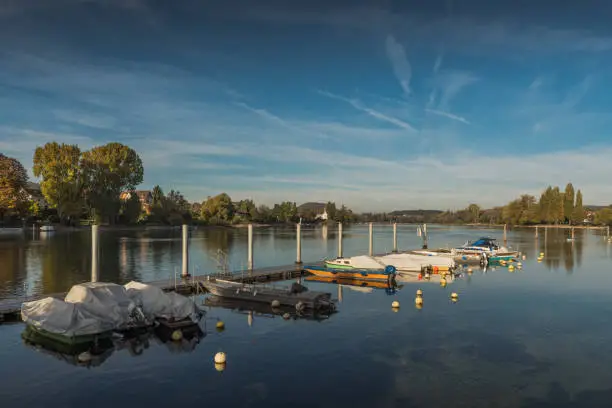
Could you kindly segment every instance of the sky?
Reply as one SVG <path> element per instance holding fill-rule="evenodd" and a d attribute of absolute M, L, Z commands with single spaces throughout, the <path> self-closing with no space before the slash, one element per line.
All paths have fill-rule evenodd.
<path fill-rule="evenodd" d="M 341 1 L 49 0 L 0 0 L 0 152 L 19 159 L 31 172 L 33 149 L 50 141 L 78 144 L 83 150 L 115 140 L 136 149 L 143 161 L 145 172 L 142 190 L 158 184 L 166 191 L 179 190 L 192 202 L 226 191 L 234 200 L 249 198 L 267 205 L 282 201 L 334 201 L 359 211 L 387 211 L 403 209 L 458 209 L 474 202 L 486 207 L 504 204 L 524 192 L 538 196 L 548 184 L 564 186 L 568 181 L 583 191 L 587 205 L 612 203 L 612 91 L 612 1 L 522 1 Z"/>

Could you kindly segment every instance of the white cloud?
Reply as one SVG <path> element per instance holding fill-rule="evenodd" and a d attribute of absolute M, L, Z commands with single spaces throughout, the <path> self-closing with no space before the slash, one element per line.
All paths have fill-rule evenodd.
<path fill-rule="evenodd" d="M 392 66 L 394 73 L 406 95 L 411 95 L 410 82 L 412 74 L 412 69 L 407 57 L 404 47 L 391 35 L 388 35 L 385 43 L 387 56 Z"/>
<path fill-rule="evenodd" d="M 456 115 L 450 113 L 432 109 L 426 109 L 426 112 L 441 116 L 464 123 L 469 125 L 470 123 L 469 121 L 464 118 L 460 116 Z"/>

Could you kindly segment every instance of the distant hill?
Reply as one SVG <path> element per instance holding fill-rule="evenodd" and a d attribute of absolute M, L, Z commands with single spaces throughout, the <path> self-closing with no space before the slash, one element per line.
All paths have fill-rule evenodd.
<path fill-rule="evenodd" d="M 604 208 L 608 208 L 610 206 L 600 205 L 584 205 L 583 207 L 590 210 L 595 211 L 596 211 L 600 210 Z"/>
<path fill-rule="evenodd" d="M 432 217 L 442 213 L 444 211 L 436 210 L 422 210 L 401 210 L 390 212 L 389 215 L 397 217 L 415 217 L 420 216 L 424 217 L 427 216 Z"/>

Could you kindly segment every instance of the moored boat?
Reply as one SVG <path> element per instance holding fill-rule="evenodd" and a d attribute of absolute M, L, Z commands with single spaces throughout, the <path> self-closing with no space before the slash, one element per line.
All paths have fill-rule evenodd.
<path fill-rule="evenodd" d="M 366 256 L 358 256 L 347 258 L 337 258 L 333 260 L 325 260 L 325 266 L 330 269 L 335 269 L 348 270 L 352 269 L 367 270 L 380 270 L 388 266 L 394 266 L 398 272 L 406 271 L 417 272 L 429 267 L 436 271 L 447 271 L 452 270 L 457 266 L 453 259 L 447 257 L 426 255 L 409 253 L 395 253 L 376 257 Z"/>
<path fill-rule="evenodd" d="M 388 265 L 381 269 L 368 269 L 323 267 L 315 266 L 305 266 L 304 270 L 313 275 L 321 277 L 341 279 L 354 279 L 385 282 L 391 281 L 396 273 L 395 267 L 391 265 Z"/>

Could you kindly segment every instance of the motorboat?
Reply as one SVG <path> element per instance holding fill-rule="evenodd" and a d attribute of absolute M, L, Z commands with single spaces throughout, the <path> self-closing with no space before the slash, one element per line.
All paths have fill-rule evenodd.
<path fill-rule="evenodd" d="M 473 255 L 478 255 L 484 258 L 496 260 L 507 259 L 511 259 L 516 257 L 519 255 L 518 251 L 510 251 L 507 247 L 499 245 L 496 239 L 488 237 L 482 237 L 474 242 L 467 242 L 462 246 L 455 248 L 455 249 L 458 254 Z"/>
<path fill-rule="evenodd" d="M 430 267 L 435 271 L 447 271 L 455 269 L 456 265 L 455 261 L 451 258 L 442 256 L 433 256 L 421 254 L 409 253 L 392 253 L 381 256 L 358 256 L 347 258 L 337 258 L 333 260 L 325 260 L 325 267 L 332 269 L 359 269 L 363 270 L 372 269 L 376 269 L 381 270 L 388 266 L 394 266 L 398 272 L 406 271 L 413 272 L 419 272 L 426 268 Z"/>
<path fill-rule="evenodd" d="M 384 267 L 380 266 L 377 268 L 366 268 L 362 269 L 356 268 L 337 268 L 325 266 L 305 266 L 304 270 L 309 273 L 318 277 L 342 279 L 350 279 L 370 281 L 388 282 L 392 280 L 396 273 L 396 268 L 392 265 L 388 265 Z"/>

